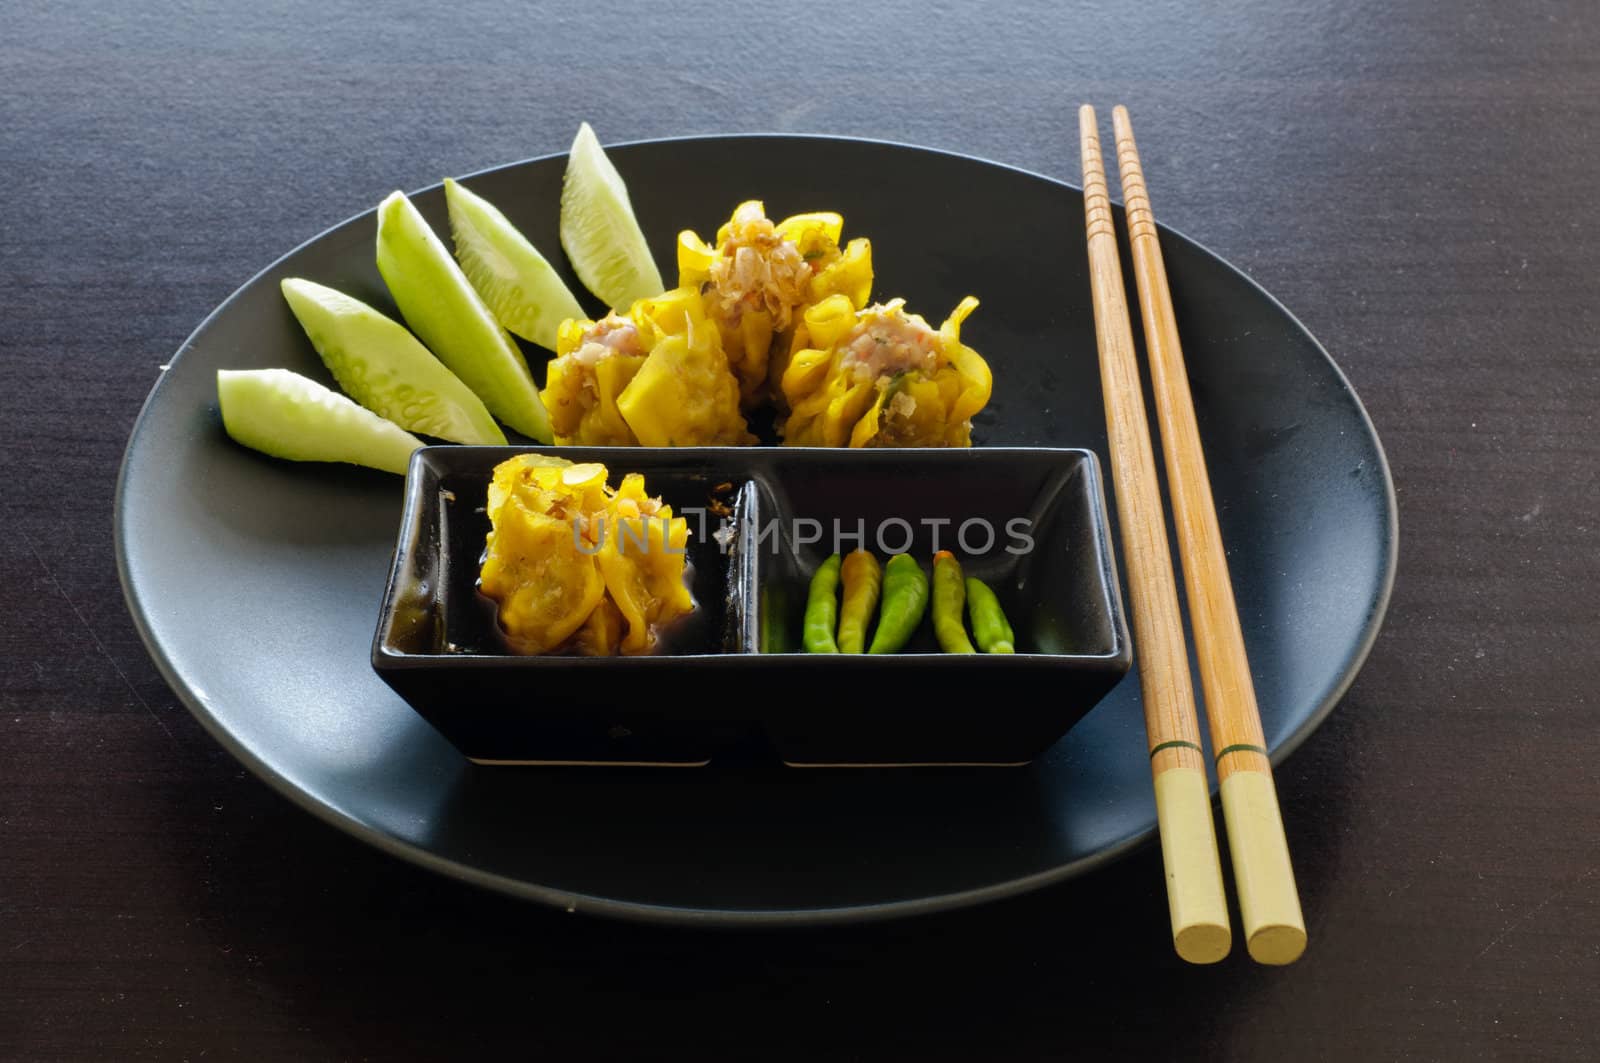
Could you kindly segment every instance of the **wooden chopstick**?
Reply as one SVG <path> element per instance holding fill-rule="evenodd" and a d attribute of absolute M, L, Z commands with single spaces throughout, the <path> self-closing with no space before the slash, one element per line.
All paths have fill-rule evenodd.
<path fill-rule="evenodd" d="M 1128 111 L 1119 104 L 1112 113 L 1128 231 L 1167 474 L 1214 755 L 1248 952 L 1257 962 L 1287 965 L 1303 953 L 1306 935 L 1249 666 L 1194 411 L 1166 272 Z"/>
<path fill-rule="evenodd" d="M 1194 963 L 1220 962 L 1231 949 L 1231 933 L 1173 569 L 1161 503 L 1094 110 L 1085 104 L 1079 114 L 1088 258 L 1114 490 L 1126 568 L 1174 944 L 1181 958 Z"/>

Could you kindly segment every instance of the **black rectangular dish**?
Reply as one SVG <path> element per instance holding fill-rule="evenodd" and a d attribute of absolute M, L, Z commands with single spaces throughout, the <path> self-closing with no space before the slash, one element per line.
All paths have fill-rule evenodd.
<path fill-rule="evenodd" d="M 489 523 L 483 509 L 495 465 L 532 448 L 441 446 L 418 450 L 409 469 L 400 534 L 371 653 L 375 671 L 472 761 L 493 764 L 702 765 L 722 757 L 766 756 L 794 766 L 1017 765 L 1035 758 L 1077 722 L 1130 669 L 1131 651 L 1109 543 L 1099 465 L 1088 450 L 1032 448 L 852 451 L 802 448 L 546 448 L 566 460 L 606 464 L 613 484 L 632 471 L 689 522 L 688 576 L 698 606 L 653 655 L 632 657 L 523 656 L 508 651 L 489 601 L 476 588 Z M 907 551 L 927 568 L 936 549 L 953 550 L 966 571 L 993 586 L 1018 637 L 1015 655 L 941 654 L 928 623 L 895 655 L 812 655 L 801 650 L 800 627 L 810 577 L 827 556 L 859 547 L 887 556 Z"/>

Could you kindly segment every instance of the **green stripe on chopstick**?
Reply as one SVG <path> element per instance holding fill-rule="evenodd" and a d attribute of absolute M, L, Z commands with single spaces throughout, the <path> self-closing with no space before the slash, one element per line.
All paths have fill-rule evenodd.
<path fill-rule="evenodd" d="M 1254 752 L 1266 756 L 1270 753 L 1263 746 L 1241 743 L 1228 746 L 1217 753 L 1214 759 L 1217 763 L 1226 755 L 1236 752 Z"/>

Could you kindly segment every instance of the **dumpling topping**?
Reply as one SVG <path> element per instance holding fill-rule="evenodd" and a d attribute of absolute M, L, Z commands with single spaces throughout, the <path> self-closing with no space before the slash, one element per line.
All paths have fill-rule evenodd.
<path fill-rule="evenodd" d="M 807 286 L 815 269 L 821 269 L 819 250 L 817 267 L 807 261 L 794 242 L 780 235 L 775 224 L 766 217 L 760 201 L 750 201 L 740 205 L 721 234 L 709 271 L 709 289 L 705 292 L 714 316 L 736 327 L 746 311 L 765 310 L 776 332 L 788 328 L 795 310 L 805 300 Z M 832 254 L 837 257 L 837 245 L 832 246 Z"/>
<path fill-rule="evenodd" d="M 847 299 L 834 296 L 806 310 L 801 331 L 810 345 L 795 352 L 781 378 L 781 388 L 791 410 L 780 426 L 786 444 L 832 446 L 970 446 L 971 419 L 988 401 L 992 388 L 991 373 L 981 355 L 960 341 L 960 324 L 978 304 L 968 295 L 936 332 L 918 315 L 905 313 L 902 299 L 853 312 Z"/>
<path fill-rule="evenodd" d="M 914 370 L 931 373 L 936 367 L 938 335 L 920 315 L 904 313 L 904 300 L 897 299 L 886 305 L 875 305 L 863 313 L 859 322 L 840 342 L 841 366 L 857 380 L 873 379 Z"/>
<path fill-rule="evenodd" d="M 690 230 L 679 233 L 679 287 L 698 291 L 708 319 L 718 328 L 730 366 L 739 380 L 742 401 L 747 407 L 757 404 L 774 391 L 783 367 L 771 367 L 775 350 L 786 364 L 798 319 L 807 307 L 833 294 L 844 294 L 856 308 L 867 303 L 872 277 L 870 242 L 859 237 L 841 249 L 839 242 L 844 220 L 836 213 L 821 212 L 795 215 L 776 223 L 767 217 L 762 201 L 753 200 L 740 204 L 718 232 L 715 246 L 709 246 Z"/>

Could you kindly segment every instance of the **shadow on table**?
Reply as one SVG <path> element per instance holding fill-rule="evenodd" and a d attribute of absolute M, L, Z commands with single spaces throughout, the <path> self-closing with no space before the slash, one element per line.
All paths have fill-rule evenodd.
<path fill-rule="evenodd" d="M 218 833 L 196 876 L 191 908 L 230 958 L 217 972 L 274 1002 L 312 1046 L 334 1054 L 380 1058 L 436 1057 L 456 1053 L 628 1057 L 686 1052 L 701 1058 L 1004 1058 L 1039 1053 L 1148 1058 L 1216 1051 L 1260 1011 L 1251 1005 L 1279 985 L 1314 979 L 1319 903 L 1337 871 L 1341 815 L 1350 794 L 1336 789 L 1290 820 L 1314 950 L 1298 967 L 1278 972 L 1250 964 L 1241 946 L 1217 969 L 1188 968 L 1171 953 L 1159 855 L 1152 845 L 1094 874 L 1026 896 L 969 910 L 856 927 L 769 931 L 688 930 L 629 924 L 564 913 L 475 889 L 400 862 L 354 842 L 253 787 L 256 811 L 240 829 Z M 649 875 L 651 861 L 666 858 L 646 848 L 614 855 L 607 873 Z M 957 842 L 934 815 L 916 845 Z M 730 802 L 714 812 L 724 828 L 746 815 Z M 473 786 L 472 801 L 494 796 L 493 774 Z M 241 1044 L 221 1029 L 208 1044 Z M 752 819 L 744 841 L 759 838 L 761 823 Z"/>

